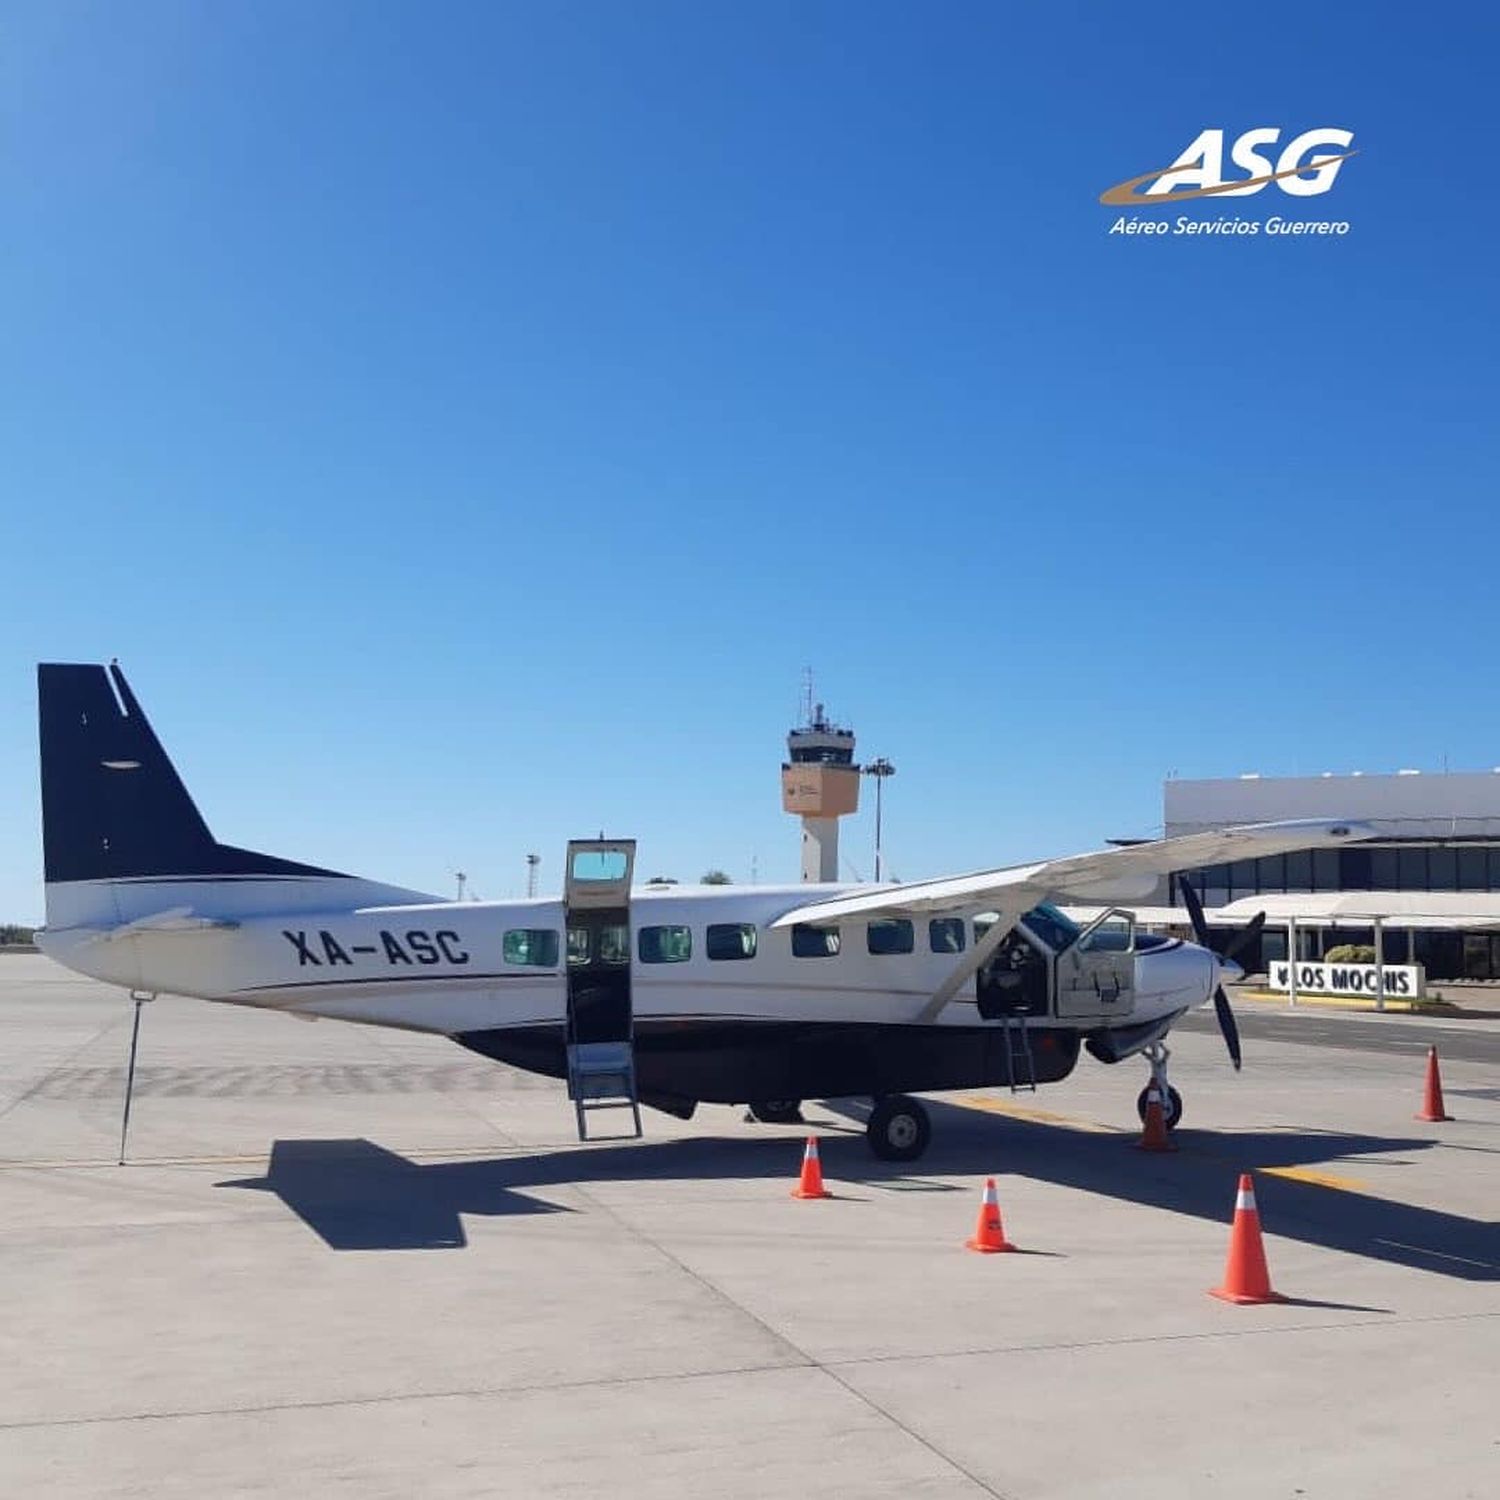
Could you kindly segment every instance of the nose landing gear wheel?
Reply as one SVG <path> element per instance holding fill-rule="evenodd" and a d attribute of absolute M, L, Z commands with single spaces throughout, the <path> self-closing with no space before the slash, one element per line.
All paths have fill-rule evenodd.
<path fill-rule="evenodd" d="M 754 1101 L 749 1105 L 750 1112 L 757 1122 L 775 1124 L 798 1124 L 805 1123 L 801 1110 L 801 1100 L 777 1099 Z"/>
<path fill-rule="evenodd" d="M 1174 1087 L 1168 1085 L 1162 1103 L 1164 1122 L 1168 1131 L 1175 1130 L 1181 1118 L 1183 1109 L 1182 1097 Z M 1147 1102 L 1150 1085 L 1148 1084 L 1139 1094 L 1136 1102 L 1138 1114 L 1143 1124 L 1146 1118 Z"/>
<path fill-rule="evenodd" d="M 908 1096 L 892 1095 L 876 1099 L 867 1124 L 867 1140 L 872 1152 L 882 1160 L 902 1162 L 914 1161 L 923 1155 L 930 1141 L 931 1123 L 927 1110 L 920 1102 Z"/>

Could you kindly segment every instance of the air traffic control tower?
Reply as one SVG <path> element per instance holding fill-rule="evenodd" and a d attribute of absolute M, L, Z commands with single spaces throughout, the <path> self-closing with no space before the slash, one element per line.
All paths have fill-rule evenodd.
<path fill-rule="evenodd" d="M 839 818 L 857 811 L 861 770 L 854 762 L 855 737 L 853 731 L 833 724 L 826 718 L 823 705 L 808 703 L 807 722 L 787 733 L 788 759 L 782 766 L 783 810 L 802 817 L 802 880 L 831 883 L 839 878 Z"/>

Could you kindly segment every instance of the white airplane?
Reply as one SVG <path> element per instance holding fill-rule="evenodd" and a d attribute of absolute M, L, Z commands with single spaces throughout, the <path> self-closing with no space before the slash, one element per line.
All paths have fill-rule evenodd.
<path fill-rule="evenodd" d="M 1169 1129 L 1181 1115 L 1181 1098 L 1167 1081 L 1165 1035 L 1185 1011 L 1213 1000 L 1236 1069 L 1240 1042 L 1220 981 L 1242 976 L 1232 954 L 1211 951 L 1197 898 L 1182 884 L 1197 943 L 1139 933 L 1130 911 L 1116 906 L 1082 929 L 1051 903 L 1140 900 L 1166 872 L 1366 838 L 1370 830 L 1347 822 L 1301 821 L 1231 829 L 906 885 L 631 888 L 634 841 L 598 839 L 571 843 L 561 898 L 462 903 L 216 843 L 117 666 L 42 664 L 39 685 L 47 926 L 36 937 L 43 952 L 78 972 L 131 989 L 442 1034 L 487 1057 L 567 1081 L 583 1139 L 591 1109 L 626 1105 L 640 1135 L 639 1102 L 687 1119 L 700 1102 L 746 1104 L 761 1121 L 797 1121 L 802 1099 L 869 1096 L 868 1141 L 878 1157 L 905 1162 L 921 1156 L 931 1138 L 928 1112 L 910 1093 L 998 1085 L 1026 1088 L 1067 1078 L 1083 1049 L 1105 1064 L 1144 1054 L 1164 1095 Z"/>

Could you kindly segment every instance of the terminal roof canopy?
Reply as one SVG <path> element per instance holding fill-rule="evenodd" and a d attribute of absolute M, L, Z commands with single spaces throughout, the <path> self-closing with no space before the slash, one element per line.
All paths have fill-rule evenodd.
<path fill-rule="evenodd" d="M 1269 922 L 1282 925 L 1290 919 L 1307 926 L 1368 924 L 1378 919 L 1393 926 L 1469 929 L 1500 925 L 1500 892 L 1364 891 L 1313 893 L 1268 893 L 1242 898 L 1206 912 L 1210 925 L 1245 925 L 1263 910 Z"/>

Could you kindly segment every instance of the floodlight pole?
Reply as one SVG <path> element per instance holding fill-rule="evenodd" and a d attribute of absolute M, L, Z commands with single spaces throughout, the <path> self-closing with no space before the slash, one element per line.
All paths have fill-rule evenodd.
<path fill-rule="evenodd" d="M 895 774 L 895 767 L 887 758 L 880 757 L 863 768 L 863 774 L 876 778 L 876 801 L 874 879 L 878 883 L 882 881 L 884 872 L 882 844 L 882 793 L 884 780 Z"/>

